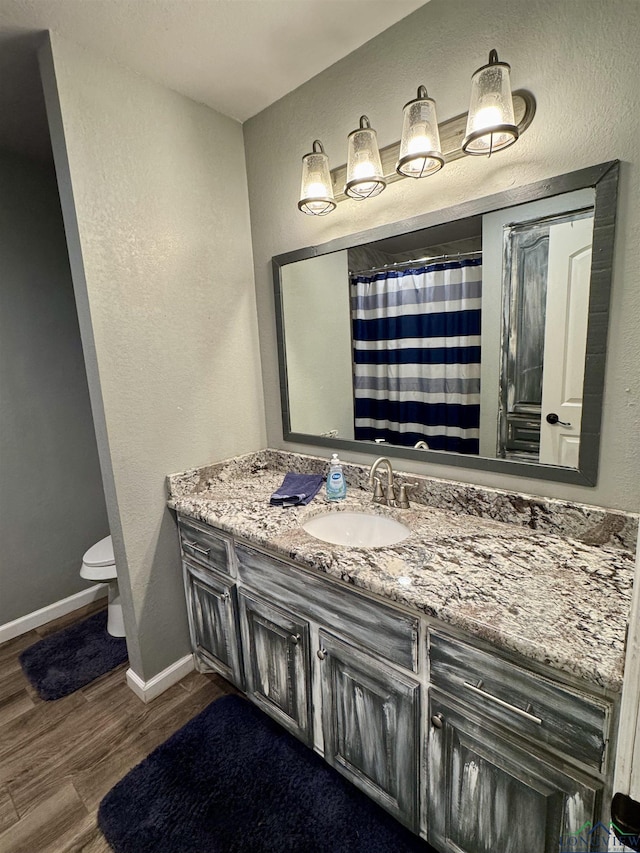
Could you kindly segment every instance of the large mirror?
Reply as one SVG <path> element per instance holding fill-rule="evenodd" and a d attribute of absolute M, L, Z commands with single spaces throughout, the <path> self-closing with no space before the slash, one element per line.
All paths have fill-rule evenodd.
<path fill-rule="evenodd" d="M 610 162 L 406 221 L 273 258 L 284 434 L 287 440 L 591 485 L 596 485 L 618 173 L 618 162 Z"/>

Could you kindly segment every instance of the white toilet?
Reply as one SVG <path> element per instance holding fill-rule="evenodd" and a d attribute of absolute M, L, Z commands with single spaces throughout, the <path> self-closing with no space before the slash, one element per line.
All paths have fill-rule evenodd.
<path fill-rule="evenodd" d="M 105 582 L 109 583 L 108 602 L 108 613 L 107 630 L 109 634 L 115 637 L 125 637 L 123 614 L 117 580 L 117 573 L 111 536 L 107 536 L 91 547 L 84 555 L 80 575 L 84 579 L 96 582 Z"/>

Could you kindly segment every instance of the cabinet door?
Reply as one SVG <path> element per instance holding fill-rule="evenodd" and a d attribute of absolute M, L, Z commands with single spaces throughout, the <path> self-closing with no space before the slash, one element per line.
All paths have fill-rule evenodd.
<path fill-rule="evenodd" d="M 323 699 L 322 713 L 325 759 L 333 766 L 406 825 L 415 830 L 417 826 L 419 685 L 414 680 L 383 665 L 373 656 L 360 651 L 321 630 L 318 657 L 321 661 L 320 667 Z"/>
<path fill-rule="evenodd" d="M 309 632 L 309 623 L 241 591 L 239 595 L 246 670 L 246 690 L 259 706 L 295 735 L 307 743 L 311 743 Z"/>
<path fill-rule="evenodd" d="M 430 843 L 444 851 L 471 853 L 555 853 L 559 851 L 576 851 L 601 850 L 593 841 L 592 826 L 600 799 L 600 786 L 598 782 L 567 767 L 561 760 L 543 759 L 528 752 L 525 745 L 508 742 L 470 713 L 432 689 L 430 695 L 428 749 L 428 836 Z"/>
<path fill-rule="evenodd" d="M 184 578 L 187 597 L 190 629 L 193 650 L 203 661 L 239 687 L 243 687 L 243 679 L 238 627 L 236 590 L 233 581 L 222 577 L 183 561 Z"/>

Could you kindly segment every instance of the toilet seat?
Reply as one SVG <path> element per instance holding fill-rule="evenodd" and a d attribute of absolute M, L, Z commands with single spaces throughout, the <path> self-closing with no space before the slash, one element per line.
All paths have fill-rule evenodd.
<path fill-rule="evenodd" d="M 113 549 L 112 539 L 109 535 L 88 549 L 84 556 L 79 576 L 86 580 L 101 582 L 108 582 L 107 632 L 113 637 L 125 637 L 124 619 L 117 580 L 117 569 Z"/>
<path fill-rule="evenodd" d="M 84 555 L 80 575 L 87 580 L 102 581 L 115 579 L 117 575 L 111 535 L 109 535 L 91 547 Z"/>

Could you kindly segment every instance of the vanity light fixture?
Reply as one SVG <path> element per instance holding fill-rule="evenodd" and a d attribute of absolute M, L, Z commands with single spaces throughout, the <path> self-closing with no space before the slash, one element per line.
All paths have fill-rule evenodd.
<path fill-rule="evenodd" d="M 398 161 L 395 169 L 400 175 L 416 178 L 426 177 L 440 170 L 444 164 L 440 143 L 435 101 L 428 97 L 426 88 L 421 85 L 417 91 L 417 97 L 404 106 L 403 127 Z"/>
<path fill-rule="evenodd" d="M 364 114 L 360 119 L 359 127 L 349 134 L 346 183 L 344 189 L 346 195 L 355 199 L 362 199 L 374 197 L 381 193 L 386 188 L 386 183 L 383 173 L 377 141 L 376 131 L 371 128 L 368 117 Z"/>
<path fill-rule="evenodd" d="M 320 216 L 330 213 L 336 206 L 329 167 L 329 159 L 323 148 L 322 143 L 318 140 L 314 140 L 311 152 L 303 156 L 303 164 L 300 199 L 297 207 L 303 212 L 309 215 Z"/>
<path fill-rule="evenodd" d="M 435 174 L 447 163 L 468 155 L 490 155 L 513 144 L 532 122 L 536 108 L 535 97 L 526 90 L 511 91 L 509 64 L 499 61 L 497 52 L 494 48 L 489 55 L 489 61 L 473 74 L 469 112 L 457 115 L 438 124 L 435 101 L 429 97 L 425 86 L 418 86 L 417 97 L 404 105 L 402 139 L 379 149 L 376 134 L 366 115 L 361 116 L 358 128 L 349 134 L 347 163 L 330 170 L 327 157 L 318 139 L 313 144 L 313 151 L 303 157 L 302 187 L 298 208 L 309 215 L 324 215 L 330 213 L 338 203 L 349 198 L 360 200 L 377 196 L 391 183 L 408 177 L 419 178 Z"/>
<path fill-rule="evenodd" d="M 518 140 L 519 130 L 515 122 L 510 79 L 510 65 L 499 61 L 496 49 L 490 51 L 489 63 L 479 68 L 473 75 L 471 97 L 465 137 L 462 143 L 462 151 L 471 155 L 488 155 L 507 147 Z"/>

